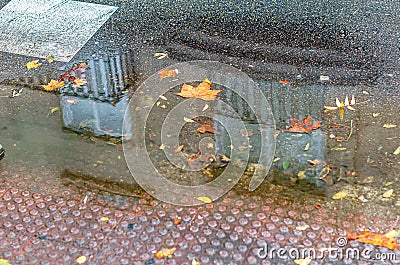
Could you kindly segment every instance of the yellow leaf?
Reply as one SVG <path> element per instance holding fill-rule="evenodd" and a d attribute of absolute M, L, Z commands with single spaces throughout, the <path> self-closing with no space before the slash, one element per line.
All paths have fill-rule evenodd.
<path fill-rule="evenodd" d="M 343 108 L 339 108 L 339 112 L 340 120 L 343 120 L 344 118 L 344 109 Z"/>
<path fill-rule="evenodd" d="M 393 128 L 397 126 L 398 125 L 392 124 L 384 124 L 383 127 L 386 128 Z"/>
<path fill-rule="evenodd" d="M 7 261 L 9 260 L 1 259 L 0 260 L 0 265 L 12 265 Z"/>
<path fill-rule="evenodd" d="M 306 178 L 305 173 L 305 171 L 299 171 L 297 175 L 298 178 L 301 179 L 305 179 Z"/>
<path fill-rule="evenodd" d="M 79 264 L 84 264 L 82 263 L 86 262 L 87 259 L 86 256 L 80 256 L 80 257 L 76 259 L 76 262 Z"/>
<path fill-rule="evenodd" d="M 64 86 L 66 84 L 63 81 L 59 82 L 57 81 L 52 79 L 47 85 L 43 85 L 42 87 L 43 87 L 45 91 L 53 91 Z"/>
<path fill-rule="evenodd" d="M 28 69 L 37 68 L 43 64 L 39 63 L 39 60 L 33 60 L 35 61 L 31 61 L 26 64 L 26 66 Z"/>
<path fill-rule="evenodd" d="M 184 117 L 184 121 L 188 123 L 192 123 L 195 122 L 191 119 Z"/>
<path fill-rule="evenodd" d="M 159 251 L 155 254 L 156 258 L 161 259 L 165 257 L 170 258 L 171 258 L 174 253 L 176 249 L 175 246 L 174 248 L 168 249 L 169 248 L 164 248 Z"/>
<path fill-rule="evenodd" d="M 294 260 L 295 263 L 299 265 L 307 265 L 311 263 L 312 259 L 311 257 L 306 257 L 308 258 L 302 259 Z"/>
<path fill-rule="evenodd" d="M 387 191 L 382 195 L 384 198 L 389 198 L 393 195 L 393 191 L 395 190 L 391 189 Z"/>
<path fill-rule="evenodd" d="M 109 218 L 107 217 L 102 217 L 100 220 L 104 222 L 109 220 Z"/>
<path fill-rule="evenodd" d="M 394 230 L 392 230 L 385 234 L 385 237 L 390 238 L 398 237 L 400 234 L 400 230 L 396 231 Z"/>
<path fill-rule="evenodd" d="M 156 59 L 162 59 L 169 56 L 168 55 L 167 53 L 158 53 L 158 52 L 154 54 L 154 57 L 159 57 Z"/>
<path fill-rule="evenodd" d="M 302 231 L 307 229 L 308 227 L 309 229 L 309 225 L 305 225 L 301 226 L 297 226 L 296 229 L 297 230 L 298 230 Z"/>
<path fill-rule="evenodd" d="M 182 145 L 178 146 L 177 148 L 175 148 L 174 152 L 178 153 L 179 152 L 183 149 L 184 145 Z"/>
<path fill-rule="evenodd" d="M 341 199 L 347 196 L 347 192 L 343 191 L 339 192 L 333 195 L 332 198 L 332 199 L 337 200 Z"/>
<path fill-rule="evenodd" d="M 208 203 L 212 203 L 212 201 L 209 197 L 201 196 L 202 197 L 198 197 L 197 199 L 203 202 Z"/>
<path fill-rule="evenodd" d="M 310 143 L 307 143 L 304 149 L 304 151 L 308 151 L 310 146 Z"/>
<path fill-rule="evenodd" d="M 192 261 L 192 265 L 200 265 L 200 262 L 193 258 Z"/>
<path fill-rule="evenodd" d="M 400 146 L 398 147 L 397 148 L 393 153 L 395 155 L 399 155 L 400 153 Z"/>
<path fill-rule="evenodd" d="M 51 108 L 50 112 L 53 113 L 58 111 L 61 109 L 58 107 L 54 107 L 52 108 Z"/>
<path fill-rule="evenodd" d="M 82 85 L 85 85 L 89 83 L 84 79 L 78 78 L 74 80 L 73 85 L 74 89 L 75 87 L 80 88 L 81 88 Z"/>

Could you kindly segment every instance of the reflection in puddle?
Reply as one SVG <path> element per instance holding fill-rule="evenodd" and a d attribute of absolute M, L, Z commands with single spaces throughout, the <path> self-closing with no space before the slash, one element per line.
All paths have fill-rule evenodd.
<path fill-rule="evenodd" d="M 128 97 L 124 95 L 127 91 L 127 84 L 125 84 L 122 63 L 122 58 L 119 52 L 115 51 L 114 52 L 89 59 L 87 63 L 85 62 L 74 65 L 68 72 L 59 78 L 68 83 L 60 89 L 61 95 L 60 105 L 62 109 L 64 126 L 75 131 L 80 132 L 92 133 L 97 136 L 106 135 L 116 137 L 122 137 L 123 118 L 128 102 Z M 130 129 L 126 128 L 127 132 Z"/>

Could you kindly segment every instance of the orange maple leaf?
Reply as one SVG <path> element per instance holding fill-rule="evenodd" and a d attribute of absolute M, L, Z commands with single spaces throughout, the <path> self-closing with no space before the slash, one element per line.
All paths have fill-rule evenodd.
<path fill-rule="evenodd" d="M 174 69 L 170 70 L 169 69 L 165 69 L 163 70 L 159 70 L 158 72 L 160 75 L 160 80 L 161 80 L 167 77 L 174 77 L 179 73 L 178 69 Z"/>
<path fill-rule="evenodd" d="M 297 120 L 292 117 L 290 117 L 290 124 L 291 128 L 288 129 L 289 132 L 306 133 L 308 133 L 315 129 L 317 129 L 321 127 L 321 123 L 318 121 L 313 121 L 313 119 L 310 114 L 305 119 L 301 120 Z"/>
<path fill-rule="evenodd" d="M 55 80 L 52 79 L 47 85 L 44 85 L 42 86 L 45 91 L 53 91 L 64 86 L 66 84 L 63 81 L 59 82 Z"/>
<path fill-rule="evenodd" d="M 222 90 L 211 90 L 211 82 L 207 79 L 206 79 L 196 87 L 190 86 L 192 85 L 183 84 L 182 89 L 181 87 L 181 92 L 176 94 L 178 95 L 185 98 L 198 98 L 204 100 L 214 100 Z"/>
<path fill-rule="evenodd" d="M 350 240 L 356 240 L 363 243 L 367 244 L 371 244 L 377 246 L 382 246 L 392 250 L 400 250 L 398 246 L 397 239 L 394 237 L 389 237 L 385 234 L 381 234 L 367 231 L 364 231 L 359 234 L 353 234 L 349 232 L 348 233 L 347 238 Z"/>

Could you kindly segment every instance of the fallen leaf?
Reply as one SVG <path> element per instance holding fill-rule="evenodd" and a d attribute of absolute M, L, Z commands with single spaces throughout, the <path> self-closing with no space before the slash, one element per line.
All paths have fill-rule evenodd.
<path fill-rule="evenodd" d="M 253 131 L 251 130 L 242 129 L 241 128 L 240 133 L 243 137 L 249 137 L 253 135 Z"/>
<path fill-rule="evenodd" d="M 398 126 L 394 124 L 393 124 L 385 124 L 384 123 L 383 128 L 393 128 Z"/>
<path fill-rule="evenodd" d="M 385 234 L 385 237 L 390 238 L 399 237 L 400 235 L 400 230 L 396 231 L 397 230 L 392 230 Z"/>
<path fill-rule="evenodd" d="M 206 79 L 196 87 L 190 86 L 192 85 L 183 84 L 181 90 L 181 92 L 176 94 L 178 95 L 185 98 L 198 98 L 204 100 L 214 100 L 222 90 L 211 90 L 211 82 L 207 79 Z"/>
<path fill-rule="evenodd" d="M 320 75 L 320 81 L 329 81 L 330 77 L 329 79 L 329 76 Z"/>
<path fill-rule="evenodd" d="M 296 230 L 304 231 L 305 230 L 310 227 L 309 225 L 305 224 L 306 225 L 298 226 L 297 225 Z"/>
<path fill-rule="evenodd" d="M 285 79 L 287 80 L 283 80 L 279 81 L 280 84 L 285 85 L 289 83 L 289 80 Z"/>
<path fill-rule="evenodd" d="M 165 96 L 161 95 L 160 98 L 167 101 L 168 100 Z"/>
<path fill-rule="evenodd" d="M 178 146 L 177 148 L 175 148 L 174 152 L 177 153 L 181 151 L 183 149 L 184 145 L 182 145 Z"/>
<path fill-rule="evenodd" d="M 102 217 L 100 220 L 104 222 L 108 221 L 110 219 L 107 217 Z"/>
<path fill-rule="evenodd" d="M 195 265 L 201 265 L 200 262 L 193 258 L 192 261 L 192 263 L 190 264 Z"/>
<path fill-rule="evenodd" d="M 298 179 L 301 179 L 299 180 L 304 179 L 306 178 L 305 171 L 299 171 L 297 175 Z"/>
<path fill-rule="evenodd" d="M 175 217 L 174 220 L 174 224 L 177 225 L 181 223 L 181 218 L 179 217 Z"/>
<path fill-rule="evenodd" d="M 73 82 L 73 87 L 76 88 L 81 88 L 82 85 L 85 85 L 89 83 L 84 79 L 78 78 L 76 78 Z"/>
<path fill-rule="evenodd" d="M 50 112 L 53 113 L 58 111 L 61 109 L 58 107 L 54 107 L 50 109 Z"/>
<path fill-rule="evenodd" d="M 202 112 L 206 111 L 209 107 L 209 106 L 207 103 L 202 110 Z"/>
<path fill-rule="evenodd" d="M 8 260 L 2 259 L 0 259 L 0 265 L 11 265 Z"/>
<path fill-rule="evenodd" d="M 273 161 L 274 163 L 280 160 L 282 158 L 279 157 L 276 157 L 276 159 L 275 157 Z"/>
<path fill-rule="evenodd" d="M 374 117 L 377 117 L 381 114 L 379 113 L 372 113 L 373 118 Z"/>
<path fill-rule="evenodd" d="M 295 263 L 299 265 L 307 265 L 311 263 L 312 259 L 311 257 L 306 257 L 308 258 L 302 259 L 294 260 Z"/>
<path fill-rule="evenodd" d="M 47 85 L 44 85 L 42 86 L 45 91 L 55 91 L 55 90 L 60 88 L 64 86 L 66 84 L 63 81 L 59 82 L 55 80 L 52 79 Z"/>
<path fill-rule="evenodd" d="M 191 119 L 184 117 L 184 121 L 188 123 L 194 123 L 195 121 Z"/>
<path fill-rule="evenodd" d="M 289 167 L 290 163 L 289 161 L 284 161 L 286 162 L 283 162 L 282 166 L 283 170 L 285 170 Z"/>
<path fill-rule="evenodd" d="M 215 133 L 214 128 L 215 127 L 211 124 L 207 122 L 206 122 L 200 126 L 196 131 L 199 133 L 208 133 L 206 132 L 214 134 Z"/>
<path fill-rule="evenodd" d="M 175 247 L 173 248 L 164 248 L 157 252 L 155 255 L 156 258 L 161 259 L 166 258 L 164 257 L 171 258 L 174 253 L 176 249 Z"/>
<path fill-rule="evenodd" d="M 397 239 L 394 237 L 388 237 L 384 234 L 382 234 L 366 231 L 364 231 L 359 234 L 355 234 L 348 232 L 347 238 L 350 240 L 356 240 L 362 243 L 374 245 L 374 246 L 385 247 L 391 250 L 399 250 L 398 244 L 397 243 Z"/>
<path fill-rule="evenodd" d="M 60 76 L 58 80 L 60 81 L 69 82 L 73 82 L 75 79 L 80 78 L 84 79 L 84 75 L 87 70 L 88 70 L 87 63 L 85 62 L 82 62 L 75 64 L 64 74 Z"/>
<path fill-rule="evenodd" d="M 393 153 L 395 155 L 399 155 L 400 153 L 400 146 L 398 147 L 397 148 Z"/>
<path fill-rule="evenodd" d="M 339 192 L 333 195 L 332 198 L 332 199 L 337 200 L 341 199 L 347 196 L 347 192 L 343 191 Z"/>
<path fill-rule="evenodd" d="M 55 62 L 54 61 L 54 56 L 52 55 L 50 55 L 46 57 L 45 60 L 49 63 Z"/>
<path fill-rule="evenodd" d="M 311 115 L 309 114 L 306 119 L 301 120 L 297 120 L 292 117 L 290 117 L 290 125 L 291 127 L 286 131 L 290 132 L 303 133 L 308 133 L 315 129 L 317 129 L 321 127 L 321 123 L 318 121 L 313 121 L 313 119 Z"/>
<path fill-rule="evenodd" d="M 163 69 L 165 70 L 160 70 L 159 69 L 158 74 L 160 74 L 160 80 L 162 80 L 167 77 L 175 77 L 178 73 L 179 75 L 179 70 L 177 69 Z"/>
<path fill-rule="evenodd" d="M 394 190 L 392 189 L 389 190 L 382 194 L 384 195 L 381 195 L 385 198 L 390 198 L 393 194 Z"/>
<path fill-rule="evenodd" d="M 200 196 L 202 197 L 198 197 L 197 199 L 205 203 L 212 203 L 212 200 L 208 197 L 204 196 Z"/>
<path fill-rule="evenodd" d="M 308 151 L 310 146 L 310 143 L 307 143 L 304 149 L 304 151 Z"/>
<path fill-rule="evenodd" d="M 38 62 L 40 61 L 38 60 L 33 60 L 35 61 L 31 61 L 26 64 L 27 69 L 33 69 L 37 68 L 43 64 Z"/>
<path fill-rule="evenodd" d="M 159 57 L 156 59 L 162 59 L 168 57 L 168 54 L 166 53 L 156 53 L 155 52 L 154 57 Z"/>
<path fill-rule="evenodd" d="M 87 258 L 86 256 L 81 256 L 77 258 L 76 261 L 78 264 L 82 264 L 86 262 Z"/>

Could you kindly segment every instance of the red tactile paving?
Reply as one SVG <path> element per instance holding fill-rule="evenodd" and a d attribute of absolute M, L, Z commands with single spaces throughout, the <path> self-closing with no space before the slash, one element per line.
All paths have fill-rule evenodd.
<path fill-rule="evenodd" d="M 345 231 L 360 231 L 366 228 L 381 232 L 390 225 L 379 219 L 368 221 L 365 216 L 352 213 L 334 213 L 322 208 L 317 209 L 314 205 L 303 205 L 283 200 L 278 200 L 271 195 L 262 196 L 239 195 L 232 191 L 215 203 L 194 207 L 183 207 L 171 205 L 150 199 L 123 198 L 109 194 L 97 195 L 93 192 L 85 201 L 86 191 L 73 190 L 59 183 L 56 176 L 47 171 L 28 174 L 24 168 L 16 172 L 0 171 L 2 182 L 0 189 L 0 258 L 9 260 L 11 264 L 76 264 L 76 259 L 81 256 L 87 256 L 86 264 L 170 264 L 191 265 L 194 258 L 202 264 L 296 264 L 290 259 L 263 259 L 258 256 L 258 249 L 268 242 L 269 248 L 324 248 L 335 247 L 337 238 L 345 235 Z M 314 260 L 309 264 L 377 264 L 370 260 L 324 259 L 326 260 Z M 161 248 L 177 248 L 171 258 L 157 259 L 154 254 Z M 352 241 L 347 246 L 362 249 L 367 247 L 382 253 L 394 252 L 383 248 L 377 248 Z M 398 264 L 399 251 L 395 251 L 398 260 L 380 264 Z M 309 225 L 308 229 L 301 231 L 295 227 Z"/>

